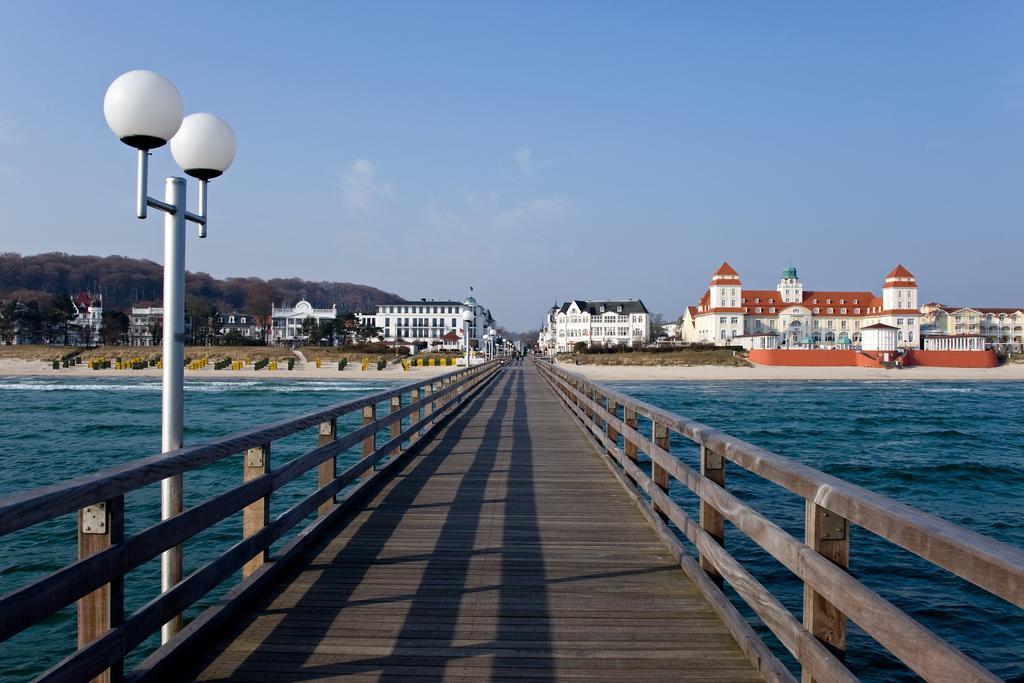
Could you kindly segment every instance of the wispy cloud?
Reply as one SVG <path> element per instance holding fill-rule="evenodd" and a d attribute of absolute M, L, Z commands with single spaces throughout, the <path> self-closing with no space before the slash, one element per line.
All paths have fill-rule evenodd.
<path fill-rule="evenodd" d="M 510 208 L 500 209 L 494 206 L 483 207 L 478 203 L 468 203 L 470 211 L 448 210 L 436 200 L 429 201 L 424 211 L 425 221 L 433 230 L 437 239 L 458 239 L 486 233 L 492 238 L 502 235 L 519 236 L 521 232 L 558 222 L 571 210 L 572 204 L 567 198 L 561 197 L 528 199 Z"/>
<path fill-rule="evenodd" d="M 530 148 L 525 146 L 520 146 L 513 155 L 513 159 L 523 173 L 529 176 L 534 171 L 531 163 L 532 159 L 532 152 Z"/>
<path fill-rule="evenodd" d="M 501 213 L 494 217 L 491 224 L 495 229 L 527 229 L 555 222 L 563 218 L 570 208 L 571 204 L 566 198 L 541 198 L 522 202 L 517 206 Z"/>
<path fill-rule="evenodd" d="M 340 174 L 339 183 L 345 205 L 352 217 L 364 219 L 379 215 L 382 205 L 396 197 L 392 183 L 378 176 L 379 164 L 362 158 L 357 158 Z"/>

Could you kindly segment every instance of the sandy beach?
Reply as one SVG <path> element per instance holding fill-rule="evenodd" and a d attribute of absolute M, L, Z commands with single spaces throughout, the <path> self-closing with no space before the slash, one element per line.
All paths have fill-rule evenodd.
<path fill-rule="evenodd" d="M 421 378 L 429 378 L 452 372 L 458 368 L 434 366 L 412 367 L 406 372 L 400 364 L 389 364 L 383 371 L 378 371 L 373 363 L 366 371 L 361 370 L 359 363 L 351 363 L 342 371 L 338 370 L 336 364 L 326 364 L 317 369 L 314 363 L 296 364 L 295 370 L 253 370 L 251 366 L 240 370 L 215 370 L 210 367 L 199 370 L 185 370 L 185 379 L 232 379 L 299 380 L 403 381 L 411 382 Z M 139 370 L 91 369 L 84 364 L 69 368 L 53 369 L 49 362 L 5 358 L 0 360 L 0 377 L 15 377 L 38 376 L 74 378 L 119 377 L 160 377 L 162 371 L 154 366 Z"/>
<path fill-rule="evenodd" d="M 731 380 L 768 381 L 864 380 L 985 381 L 1024 381 L 1024 364 L 1014 364 L 988 369 L 917 367 L 899 370 L 847 367 L 787 367 L 771 366 L 733 367 L 709 365 L 703 366 L 639 366 L 575 365 L 559 363 L 561 367 L 597 381 L 721 381 Z M 453 371 L 450 367 L 412 367 L 406 372 L 400 364 L 389 364 L 385 370 L 379 372 L 373 365 L 366 371 L 362 371 L 358 363 L 350 364 L 340 372 L 333 363 L 317 369 L 313 363 L 297 364 L 295 370 L 255 371 L 250 367 L 240 370 L 185 370 L 186 379 L 344 380 L 361 381 L 407 381 L 438 376 Z M 160 377 L 161 371 L 154 367 L 141 370 L 92 370 L 84 365 L 54 370 L 48 362 L 0 358 L 0 377 L 38 376 L 55 377 Z"/>
<path fill-rule="evenodd" d="M 990 380 L 1003 381 L 1024 380 L 1024 364 L 1016 364 L 986 369 L 919 367 L 898 370 L 892 369 L 849 367 L 787 367 L 773 366 L 733 367 L 708 365 L 704 366 L 644 366 L 572 365 L 559 363 L 560 367 L 576 372 L 594 381 L 677 381 L 681 380 L 704 381 L 740 380 L 766 381 L 811 380 L 882 380 L 969 381 Z"/>

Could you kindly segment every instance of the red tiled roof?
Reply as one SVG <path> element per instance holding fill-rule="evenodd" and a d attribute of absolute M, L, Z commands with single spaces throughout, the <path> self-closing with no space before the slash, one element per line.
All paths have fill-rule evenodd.
<path fill-rule="evenodd" d="M 712 275 L 729 275 L 738 277 L 739 276 L 738 272 L 733 269 L 727 262 L 723 262 L 723 264 Z"/>
<path fill-rule="evenodd" d="M 902 264 L 898 264 L 885 278 L 904 278 L 913 279 L 914 277 L 910 271 L 905 268 Z"/>

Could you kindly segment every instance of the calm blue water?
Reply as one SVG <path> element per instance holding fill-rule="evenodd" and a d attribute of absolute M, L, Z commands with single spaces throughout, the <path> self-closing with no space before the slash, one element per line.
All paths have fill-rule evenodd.
<path fill-rule="evenodd" d="M 1018 383 L 848 382 L 609 383 L 621 392 L 718 428 L 768 449 L 1006 543 L 1024 548 L 1024 386 Z M 1005 679 L 1024 680 L 1024 611 L 982 591 L 857 527 L 851 531 L 851 571 L 859 580 Z M 735 466 L 727 468 L 727 489 L 802 540 L 805 508 L 802 499 Z M 785 568 L 727 524 L 726 547 L 800 619 L 803 586 Z M 858 676 L 869 681 L 916 680 L 913 675 L 854 626 L 850 629 L 847 664 Z M 699 467 L 698 449 L 692 443 L 673 434 L 672 451 L 693 467 Z M 674 481 L 671 496 L 697 518 L 695 496 Z M 781 656 L 784 650 L 766 628 L 758 630 Z M 760 623 L 735 593 L 732 600 L 753 623 Z"/>
<path fill-rule="evenodd" d="M 1024 386 L 1011 383 L 922 383 L 909 382 L 689 383 L 617 383 L 618 390 L 712 425 L 747 440 L 1011 544 L 1024 548 Z M 157 452 L 159 444 L 159 381 L 150 379 L 17 379 L 0 379 L 0 496 Z M 1004 678 L 1024 681 L 1024 618 L 1019 611 L 859 529 L 853 529 L 851 570 L 857 577 Z M 187 444 L 386 389 L 389 384 L 330 381 L 217 381 L 189 382 L 186 407 Z M 0 539 L 0 594 L 74 560 L 74 521 L 70 516 Z M 0 646 L 0 682 L 26 680 L 74 650 L 74 611 L 72 607 Z M 728 474 L 729 489 L 800 538 L 803 526 L 803 501 L 732 466 Z M 726 546 L 799 617 L 802 586 L 783 568 L 729 527 Z M 848 663 L 861 678 L 883 681 L 913 678 L 854 627 L 850 634 Z M 186 505 L 192 505 L 240 481 L 241 457 L 237 455 L 185 478 Z M 185 544 L 186 571 L 191 571 L 238 538 L 241 522 L 237 514 Z M 136 609 L 158 593 L 160 564 L 155 560 L 130 573 L 126 581 L 128 610 Z M 155 484 L 127 498 L 128 533 L 157 522 L 159 489 Z M 316 488 L 312 471 L 272 497 L 272 514 L 278 514 Z M 275 443 L 272 459 L 279 463 L 310 448 L 317 440 L 313 429 Z M 673 440 L 673 451 L 692 465 L 697 463 L 696 447 Z M 692 513 L 696 508 L 688 492 L 673 489 L 672 494 Z M 188 613 L 190 618 L 214 599 L 213 595 Z M 357 415 L 339 428 L 355 426 Z"/>

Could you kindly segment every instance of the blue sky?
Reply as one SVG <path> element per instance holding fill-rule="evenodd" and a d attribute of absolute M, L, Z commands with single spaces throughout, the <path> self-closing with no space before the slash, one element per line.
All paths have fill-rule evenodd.
<path fill-rule="evenodd" d="M 765 2 L 209 3 L 163 3 L 6 2 L 0 12 L 0 250 L 33 253 L 56 250 L 162 259 L 162 223 L 133 218 L 133 155 L 110 134 L 102 115 L 102 98 L 109 81 L 130 68 L 152 68 L 176 82 L 188 111 L 213 111 L 233 125 L 240 146 L 234 167 L 211 187 L 210 239 L 188 241 L 187 266 L 219 275 L 296 276 L 371 284 L 410 297 L 461 297 L 471 284 L 500 321 L 515 330 L 536 327 L 547 306 L 570 297 L 638 297 L 671 319 L 698 299 L 716 266 L 727 258 L 749 287 L 773 288 L 784 265 L 796 264 L 807 288 L 879 290 L 884 275 L 899 261 L 918 275 L 922 300 L 975 305 L 1024 305 L 1024 39 L 1024 3 L 990 2 L 815 3 Z M 157 150 L 151 170 L 151 194 L 160 196 L 163 176 L 178 173 L 166 150 Z"/>

